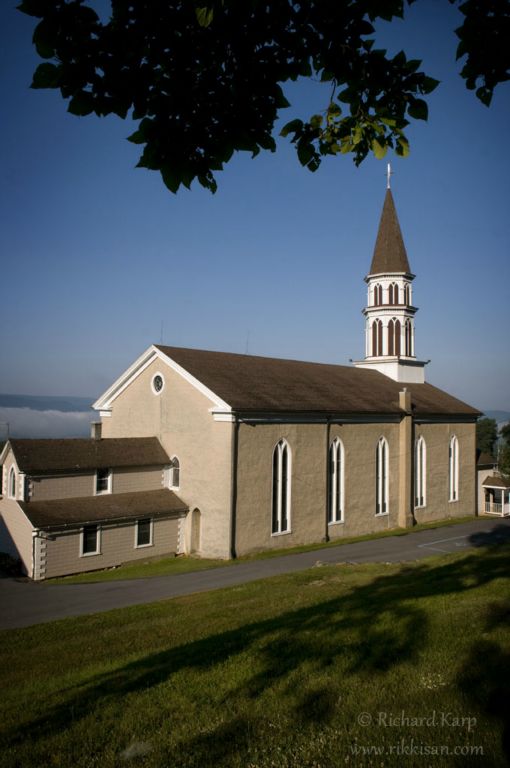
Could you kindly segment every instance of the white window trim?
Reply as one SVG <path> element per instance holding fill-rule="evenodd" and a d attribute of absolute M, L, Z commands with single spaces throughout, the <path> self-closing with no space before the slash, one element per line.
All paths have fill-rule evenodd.
<path fill-rule="evenodd" d="M 84 528 L 89 526 L 82 526 L 80 533 L 80 557 L 87 557 L 96 556 L 101 554 L 101 543 L 102 539 L 101 532 L 101 526 L 97 523 L 96 540 L 96 551 L 92 552 L 84 552 Z M 91 523 L 90 525 L 96 525 Z"/>
<path fill-rule="evenodd" d="M 273 537 L 291 534 L 291 492 L 292 484 L 291 480 L 292 474 L 292 455 L 289 444 L 285 439 L 281 439 L 274 447 L 271 458 L 271 472 L 272 476 L 271 499 L 271 537 Z M 278 484 L 277 497 L 277 518 L 278 530 L 273 531 L 273 512 L 274 486 L 275 480 Z M 282 457 L 284 448 L 286 448 L 287 454 L 287 480 L 285 489 L 281 487 L 282 473 Z M 286 496 L 287 508 L 287 529 L 281 530 L 282 520 L 282 506 L 283 492 Z M 278 453 L 278 463 L 276 477 L 274 471 L 274 458 L 276 450 Z"/>
<path fill-rule="evenodd" d="M 100 491 L 97 490 L 98 475 L 98 471 L 97 469 L 94 475 L 94 495 L 98 496 L 112 493 L 113 477 L 112 469 L 108 469 L 108 486 L 106 490 Z M 107 470 L 106 466 L 104 469 Z"/>
<path fill-rule="evenodd" d="M 9 499 L 16 499 L 17 493 L 18 477 L 14 465 L 11 465 L 8 475 L 8 479 L 7 480 L 8 484 L 7 491 L 7 495 Z M 12 479 L 14 476 L 14 493 L 12 487 Z"/>
<path fill-rule="evenodd" d="M 154 546 L 153 539 L 154 523 L 154 519 L 145 517 L 145 518 L 136 519 L 135 528 L 134 548 L 137 549 L 145 548 Z M 146 520 L 149 519 L 150 527 L 150 539 L 149 543 L 145 544 L 138 544 L 138 529 L 140 520 Z"/>
<path fill-rule="evenodd" d="M 378 442 L 376 450 L 376 508 L 375 517 L 381 517 L 389 515 L 389 447 L 386 438 L 381 437 Z M 383 478 L 380 472 L 377 475 L 377 471 L 382 465 L 382 458 L 384 455 L 386 460 L 385 464 L 384 487 L 383 486 Z M 386 501 L 386 511 L 377 511 L 377 503 L 378 499 Z"/>
<path fill-rule="evenodd" d="M 175 455 L 171 457 L 170 465 L 168 472 L 168 487 L 173 490 L 180 490 L 181 463 L 179 457 Z M 179 481 L 177 485 L 174 484 L 174 470 L 175 468 L 173 464 L 174 461 L 177 461 L 178 465 L 179 477 Z"/>
<path fill-rule="evenodd" d="M 165 388 L 165 378 L 162 373 L 158 370 L 153 375 L 151 381 L 151 387 L 153 394 L 157 396 L 161 395 Z M 155 386 L 154 385 L 154 381 L 158 376 L 161 378 L 162 382 L 162 386 L 160 390 L 156 390 Z"/>
<path fill-rule="evenodd" d="M 344 524 L 345 490 L 344 451 L 343 443 L 339 438 L 335 438 L 331 443 L 328 456 L 328 525 Z M 333 463 L 334 469 L 332 476 L 329 471 L 331 465 L 330 456 L 332 449 L 334 453 L 334 459 Z M 338 505 L 337 490 L 339 487 L 340 505 Z M 340 476 L 338 482 L 337 480 L 339 463 L 340 465 Z M 329 519 L 332 512 L 332 520 Z"/>
<path fill-rule="evenodd" d="M 417 439 L 415 445 L 415 489 L 414 493 L 415 499 L 415 509 L 423 508 L 427 506 L 427 500 L 426 496 L 427 492 L 427 455 L 426 442 L 421 434 Z M 421 447 L 421 456 L 422 460 L 420 465 L 419 457 L 420 453 L 420 445 Z M 422 497 L 423 501 L 421 504 L 416 501 Z"/>
<path fill-rule="evenodd" d="M 456 503 L 459 499 L 459 441 L 455 434 L 451 436 L 449 443 L 448 470 L 449 492 L 449 503 Z"/>

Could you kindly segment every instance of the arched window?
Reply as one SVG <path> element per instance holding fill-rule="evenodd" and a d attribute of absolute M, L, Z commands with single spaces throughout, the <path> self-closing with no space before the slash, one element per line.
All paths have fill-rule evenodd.
<path fill-rule="evenodd" d="M 405 356 L 412 356 L 413 352 L 412 347 L 412 332 L 411 321 L 408 319 L 406 319 L 405 324 Z"/>
<path fill-rule="evenodd" d="M 459 481 L 459 453 L 458 440 L 456 436 L 452 436 L 449 445 L 449 501 L 458 501 Z"/>
<path fill-rule="evenodd" d="M 290 448 L 285 440 L 280 440 L 274 449 L 273 454 L 272 479 L 272 533 L 276 534 L 290 531 L 290 511 L 291 489 L 291 461 Z"/>
<path fill-rule="evenodd" d="M 383 335 L 382 320 L 376 319 L 372 325 L 372 356 L 382 356 Z"/>
<path fill-rule="evenodd" d="M 8 494 L 9 498 L 14 499 L 16 498 L 16 473 L 14 467 L 11 467 L 9 477 Z"/>
<path fill-rule="evenodd" d="M 405 283 L 404 294 L 404 303 L 409 306 L 411 303 L 410 292 L 410 288 L 409 284 Z"/>
<path fill-rule="evenodd" d="M 382 304 L 382 287 L 379 283 L 374 286 L 374 305 L 378 306 Z"/>
<path fill-rule="evenodd" d="M 388 466 L 388 444 L 385 438 L 382 437 L 377 444 L 376 453 L 376 515 L 388 514 L 388 495 L 389 489 Z"/>
<path fill-rule="evenodd" d="M 388 328 L 388 355 L 393 356 L 400 356 L 400 338 L 401 328 L 400 321 L 394 318 L 389 321 Z"/>
<path fill-rule="evenodd" d="M 415 507 L 422 507 L 426 506 L 426 445 L 423 437 L 421 436 L 416 440 L 415 447 L 415 471 L 414 475 L 415 495 Z"/>
<path fill-rule="evenodd" d="M 395 305 L 399 303 L 399 289 L 397 283 L 391 283 L 389 287 L 389 305 Z"/>
<path fill-rule="evenodd" d="M 179 488 L 180 478 L 180 464 L 178 458 L 174 456 L 171 460 L 170 464 L 169 479 L 169 486 L 172 488 Z"/>
<path fill-rule="evenodd" d="M 343 522 L 344 498 L 344 454 L 342 442 L 337 437 L 331 444 L 329 450 L 328 483 L 328 523 L 332 523 Z"/>

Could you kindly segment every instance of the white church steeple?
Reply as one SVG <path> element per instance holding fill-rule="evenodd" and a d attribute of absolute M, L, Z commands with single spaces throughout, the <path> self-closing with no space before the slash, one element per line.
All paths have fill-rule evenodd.
<path fill-rule="evenodd" d="M 423 383 L 425 379 L 424 371 L 425 363 L 415 359 L 414 317 L 417 310 L 413 303 L 412 282 L 415 276 L 411 272 L 390 187 L 391 167 L 388 163 L 386 193 L 370 270 L 365 280 L 368 285 L 367 305 L 363 311 L 365 318 L 365 360 L 353 363 L 358 367 L 375 369 L 397 381 L 405 383 Z"/>

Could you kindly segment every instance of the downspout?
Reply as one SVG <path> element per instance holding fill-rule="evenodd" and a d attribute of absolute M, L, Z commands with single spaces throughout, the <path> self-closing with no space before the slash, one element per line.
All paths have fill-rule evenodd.
<path fill-rule="evenodd" d="M 402 412 L 399 428 L 399 482 L 398 505 L 398 527 L 403 528 L 408 528 L 413 526 L 415 522 L 414 515 L 413 479 L 414 469 L 414 445 L 413 441 L 414 431 L 414 419 L 412 413 L 411 393 L 405 387 L 399 393 L 399 406 Z"/>
<path fill-rule="evenodd" d="M 329 496 L 330 492 L 329 485 L 329 456 L 330 438 L 331 416 L 326 418 L 326 441 L 325 464 L 325 486 L 326 492 L 325 497 L 326 501 L 325 506 L 325 533 L 323 541 L 327 543 L 330 539 L 329 534 L 329 523 L 328 519 L 329 511 Z"/>
<path fill-rule="evenodd" d="M 237 415 L 234 414 L 234 421 L 231 446 L 231 491 L 230 514 L 230 557 L 236 560 L 236 516 L 237 494 L 237 477 L 238 455 L 238 445 L 239 421 Z"/>

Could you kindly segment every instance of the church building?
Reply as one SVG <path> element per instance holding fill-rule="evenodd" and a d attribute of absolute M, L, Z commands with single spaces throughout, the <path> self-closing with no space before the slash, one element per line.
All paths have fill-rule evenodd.
<path fill-rule="evenodd" d="M 195 553 L 204 557 L 232 558 L 261 551 L 335 540 L 449 518 L 476 514 L 475 424 L 480 412 L 425 381 L 425 363 L 415 357 L 413 279 L 391 192 L 388 185 L 367 284 L 364 359 L 347 366 L 151 345 L 94 404 L 100 418 L 89 441 L 8 441 L 0 457 L 3 468 L 3 498 L 0 504 L 4 527 L 22 558 L 27 574 L 39 578 L 99 568 L 162 553 Z M 56 452 L 50 446 L 63 443 Z"/>

